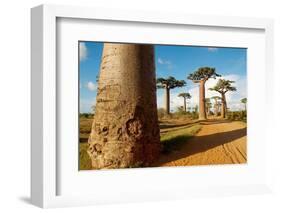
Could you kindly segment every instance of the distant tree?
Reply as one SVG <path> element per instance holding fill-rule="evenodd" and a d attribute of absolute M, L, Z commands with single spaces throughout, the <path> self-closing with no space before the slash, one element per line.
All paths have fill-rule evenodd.
<path fill-rule="evenodd" d="M 95 114 L 96 107 L 97 106 L 93 105 L 91 107 L 91 113 L 94 114 Z"/>
<path fill-rule="evenodd" d="M 221 108 L 222 104 L 221 101 L 219 101 L 217 102 L 218 106 L 218 117 L 220 115 L 221 117 Z"/>
<path fill-rule="evenodd" d="M 191 99 L 191 97 L 190 93 L 181 93 L 177 96 L 179 97 L 183 97 L 184 101 L 184 112 L 188 112 L 187 111 L 186 109 L 187 109 L 186 105 L 187 99 Z"/>
<path fill-rule="evenodd" d="M 191 113 L 192 119 L 198 119 L 198 105 L 195 105 L 195 107 L 192 107 L 192 112 Z"/>
<path fill-rule="evenodd" d="M 184 107 L 182 106 L 178 106 L 180 107 L 177 107 L 176 113 L 179 115 L 184 115 L 185 114 Z"/>
<path fill-rule="evenodd" d="M 221 100 L 221 97 L 217 96 L 214 96 L 210 98 L 213 99 L 215 101 L 214 106 L 214 112 L 215 116 L 219 116 L 218 115 L 220 104 L 218 101 L 219 100 Z"/>
<path fill-rule="evenodd" d="M 209 88 L 209 90 L 216 91 L 220 93 L 221 95 L 221 100 L 222 104 L 221 111 L 221 117 L 224 118 L 226 117 L 227 106 L 225 94 L 229 91 L 236 91 L 236 87 L 232 86 L 231 84 L 235 82 L 233 81 L 223 79 L 219 79 L 217 83 L 213 88 Z"/>
<path fill-rule="evenodd" d="M 197 113 L 198 113 L 198 106 L 197 104 L 194 108 L 194 112 Z"/>
<path fill-rule="evenodd" d="M 221 75 L 217 74 L 215 68 L 207 67 L 202 67 L 190 74 L 189 75 L 187 78 L 195 83 L 199 83 L 199 120 L 204 120 L 208 117 L 206 117 L 205 96 L 205 85 L 206 81 L 210 78 L 215 78 L 220 76 Z"/>
<path fill-rule="evenodd" d="M 205 98 L 205 104 L 207 115 L 209 116 L 211 113 L 210 108 L 211 110 L 212 104 L 210 98 Z"/>
<path fill-rule="evenodd" d="M 174 77 L 170 76 L 167 78 L 158 78 L 157 81 L 157 88 L 160 88 L 165 89 L 165 104 L 166 114 L 169 114 L 170 112 L 170 90 L 178 87 L 182 87 L 186 85 L 186 82 L 183 80 L 176 80 Z"/>
<path fill-rule="evenodd" d="M 165 116 L 165 109 L 161 108 L 158 108 L 157 110 L 158 114 L 158 118 L 161 119 Z"/>
<path fill-rule="evenodd" d="M 244 105 L 245 111 L 247 110 L 247 98 L 243 98 L 242 100 L 241 98 L 241 103 L 245 104 Z"/>

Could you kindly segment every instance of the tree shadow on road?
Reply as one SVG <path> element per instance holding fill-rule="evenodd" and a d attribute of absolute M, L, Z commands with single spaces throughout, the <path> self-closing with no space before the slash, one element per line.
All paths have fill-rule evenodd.
<path fill-rule="evenodd" d="M 209 125 L 218 124 L 229 123 L 233 122 L 233 121 L 225 119 L 207 119 L 209 120 L 199 121 L 199 122 L 204 125 Z"/>
<path fill-rule="evenodd" d="M 161 129 L 165 129 L 170 128 L 181 127 L 190 125 L 190 123 L 178 124 L 171 124 L 163 123 L 165 124 L 159 123 L 160 130 Z"/>
<path fill-rule="evenodd" d="M 204 152 L 208 150 L 221 145 L 226 144 L 235 140 L 243 137 L 246 136 L 247 132 L 247 128 L 246 127 L 244 128 L 230 131 L 226 132 L 217 133 L 209 135 L 199 136 L 195 136 L 190 139 L 186 141 L 186 143 L 182 146 L 180 151 L 166 155 L 164 153 L 156 164 L 159 165 L 173 161 L 193 155 L 199 153 Z"/>

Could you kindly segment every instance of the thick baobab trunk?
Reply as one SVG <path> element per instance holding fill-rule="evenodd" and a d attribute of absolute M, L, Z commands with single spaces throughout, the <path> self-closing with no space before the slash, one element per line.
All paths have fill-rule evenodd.
<path fill-rule="evenodd" d="M 203 80 L 200 81 L 199 92 L 199 120 L 206 120 L 206 114 L 205 99 L 205 81 Z"/>
<path fill-rule="evenodd" d="M 184 97 L 184 112 L 187 112 L 186 107 L 186 97 Z"/>
<path fill-rule="evenodd" d="M 221 99 L 222 104 L 221 109 L 221 117 L 224 118 L 226 117 L 226 111 L 227 107 L 226 102 L 225 93 L 220 94 L 222 95 L 222 101 Z"/>
<path fill-rule="evenodd" d="M 219 117 L 219 112 L 221 112 L 221 103 L 218 103 L 218 115 Z"/>
<path fill-rule="evenodd" d="M 157 114 L 156 97 L 156 86 L 154 56 L 154 49 L 152 45 L 120 44 L 111 44 L 109 43 L 104 45 L 98 85 L 98 89 L 96 101 L 96 111 L 90 136 L 88 141 L 89 145 L 88 152 L 94 169 L 107 168 L 121 168 L 147 166 L 153 162 L 158 157 L 160 150 L 160 138 Z"/>
<path fill-rule="evenodd" d="M 170 114 L 170 89 L 169 88 L 165 88 L 165 104 L 166 114 Z"/>

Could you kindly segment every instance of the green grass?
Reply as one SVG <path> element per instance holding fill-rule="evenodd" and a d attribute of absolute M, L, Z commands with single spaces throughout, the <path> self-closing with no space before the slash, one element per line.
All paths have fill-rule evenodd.
<path fill-rule="evenodd" d="M 169 120 L 168 124 L 167 121 L 160 126 L 162 131 L 160 140 L 163 145 L 162 150 L 162 154 L 168 154 L 176 150 L 180 150 L 181 146 L 185 143 L 201 129 L 201 125 L 197 123 L 193 124 L 182 123 L 182 122 L 178 123 L 178 120 Z M 80 118 L 80 132 L 79 155 L 79 170 L 91 170 L 91 161 L 87 153 L 88 145 L 87 141 L 91 130 L 92 119 L 84 118 Z M 168 129 L 165 125 L 170 125 Z"/>
<path fill-rule="evenodd" d="M 91 161 L 89 157 L 87 152 L 88 144 L 89 143 L 79 143 L 79 170 L 90 170 L 91 168 Z"/>
<path fill-rule="evenodd" d="M 82 117 L 84 118 L 80 118 L 80 123 L 79 130 L 80 134 L 79 139 L 80 142 L 87 142 L 88 140 L 89 135 L 91 131 L 91 128 L 93 120 L 92 118 L 86 118 Z"/>
<path fill-rule="evenodd" d="M 195 124 L 195 125 L 184 128 L 173 130 L 161 135 L 161 143 L 163 144 L 162 153 L 164 154 L 168 154 L 173 151 L 177 150 L 181 150 L 180 149 L 184 143 L 185 143 L 199 131 L 200 131 L 201 127 L 201 125 L 199 124 Z"/>

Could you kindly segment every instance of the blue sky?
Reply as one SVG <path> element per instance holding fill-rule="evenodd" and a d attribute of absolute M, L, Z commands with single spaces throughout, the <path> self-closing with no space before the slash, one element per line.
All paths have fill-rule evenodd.
<path fill-rule="evenodd" d="M 228 102 L 228 107 L 232 110 L 238 110 L 244 107 L 240 102 L 242 98 L 246 97 L 247 93 L 246 76 L 246 58 L 247 50 L 243 48 L 221 48 L 209 47 L 187 46 L 155 45 L 155 54 L 156 76 L 159 77 L 164 77 L 173 76 L 179 80 L 185 80 L 188 84 L 184 87 L 171 90 L 171 110 L 175 111 L 178 107 L 183 105 L 183 99 L 177 96 L 179 92 L 189 92 L 193 98 L 189 100 L 188 106 L 195 107 L 198 103 L 198 85 L 194 83 L 186 78 L 188 74 L 193 72 L 199 68 L 204 66 L 215 67 L 217 72 L 222 75 L 222 78 L 235 81 L 234 85 L 237 87 L 237 92 L 229 92 L 226 97 Z M 80 42 L 79 46 L 80 62 L 79 66 L 80 72 L 80 112 L 91 112 L 91 105 L 95 105 L 97 86 L 96 77 L 98 76 L 103 46 L 103 43 L 93 42 Z M 164 91 L 161 89 L 157 89 L 157 104 L 158 108 L 162 108 L 164 105 Z M 218 79 L 209 79 L 206 84 L 206 88 L 213 87 Z M 206 90 L 206 97 L 210 97 L 218 94 L 213 91 Z"/>

